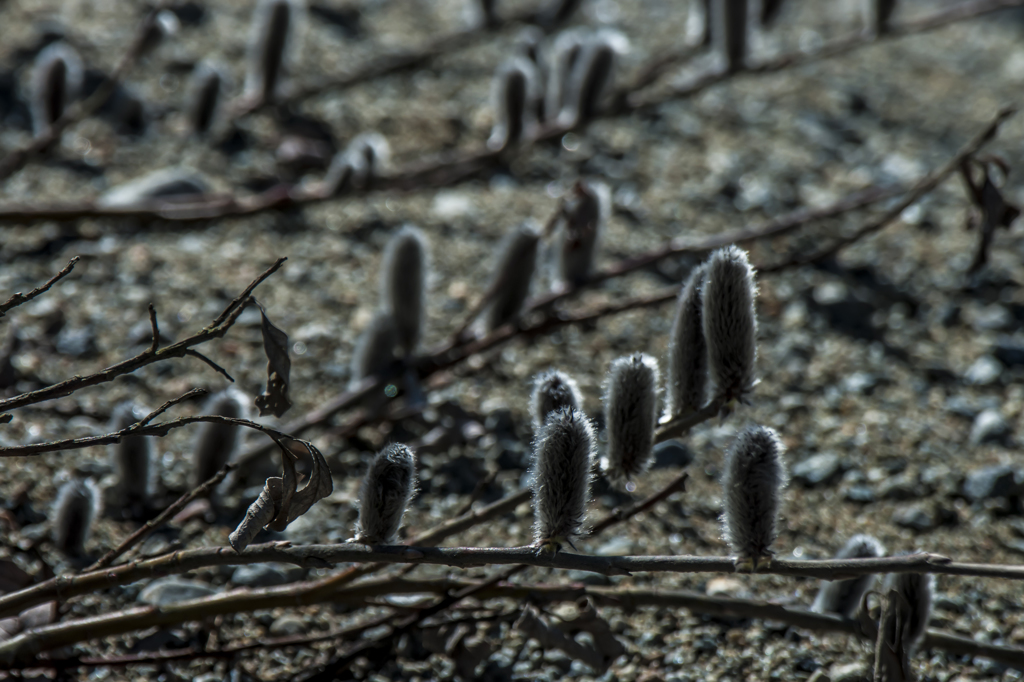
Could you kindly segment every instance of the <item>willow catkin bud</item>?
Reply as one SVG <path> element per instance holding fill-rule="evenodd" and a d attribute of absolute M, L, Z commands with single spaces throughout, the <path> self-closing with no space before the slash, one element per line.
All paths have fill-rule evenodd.
<path fill-rule="evenodd" d="M 58 550 L 71 557 L 81 557 L 85 555 L 85 545 L 89 539 L 93 522 L 100 511 L 101 498 L 99 492 L 91 479 L 83 480 L 73 479 L 66 482 L 61 488 L 54 504 L 52 534 L 53 540 Z"/>
<path fill-rule="evenodd" d="M 428 251 L 426 238 L 418 227 L 405 226 L 390 240 L 385 250 L 381 271 L 381 307 L 390 313 L 394 321 L 397 334 L 398 347 L 403 355 L 410 355 L 415 351 L 422 333 L 426 294 L 426 285 L 428 266 Z"/>
<path fill-rule="evenodd" d="M 707 348 L 704 337 L 702 290 L 706 273 L 706 265 L 700 265 L 692 271 L 678 298 L 668 345 L 667 412 L 669 417 L 673 418 L 697 411 L 705 404 L 708 377 Z"/>
<path fill-rule="evenodd" d="M 150 438 L 143 436 L 125 436 L 120 442 L 110 446 L 111 457 L 118 480 L 118 487 L 122 498 L 128 507 L 147 503 L 151 493 L 151 474 L 152 450 Z M 137 408 L 132 402 L 125 402 L 114 408 L 110 427 L 112 431 L 119 431 L 132 425 L 145 415 L 145 411 Z"/>
<path fill-rule="evenodd" d="M 755 367 L 757 353 L 756 346 L 757 325 L 754 304 L 756 288 L 753 269 L 744 250 L 731 246 L 715 251 L 708 260 L 702 294 L 702 312 L 705 341 L 707 345 L 709 374 L 714 386 L 715 397 L 724 401 L 743 400 L 756 384 Z"/>
<path fill-rule="evenodd" d="M 822 581 L 820 588 L 811 610 L 820 613 L 837 613 L 846 618 L 853 618 L 859 610 L 863 597 L 876 581 L 877 576 L 870 574 L 847 580 Z M 835 556 L 836 559 L 875 558 L 884 556 L 885 550 L 881 543 L 874 537 L 862 534 L 851 537 Z"/>
<path fill-rule="evenodd" d="M 602 31 L 586 40 L 570 74 L 562 107 L 558 115 L 559 124 L 566 127 L 573 127 L 591 119 L 602 110 L 605 96 L 612 87 L 616 55 L 628 51 L 628 44 L 623 35 L 614 32 Z"/>
<path fill-rule="evenodd" d="M 290 44 L 299 42 L 292 38 L 305 6 L 300 0 L 260 0 L 254 12 L 247 59 L 247 77 L 246 90 L 261 102 L 269 102 L 273 101 L 286 65 Z"/>
<path fill-rule="evenodd" d="M 487 143 L 490 149 L 500 151 L 528 136 L 536 125 L 536 101 L 538 97 L 538 80 L 535 67 L 527 58 L 515 57 L 500 65 L 492 81 L 491 99 L 495 114 L 495 123 Z"/>
<path fill-rule="evenodd" d="M 585 33 L 578 29 L 564 31 L 557 36 L 551 48 L 547 85 L 544 108 L 544 121 L 557 119 L 564 106 L 567 102 L 570 89 L 571 78 L 577 61 L 582 53 L 587 37 Z"/>
<path fill-rule="evenodd" d="M 531 394 L 530 411 L 533 421 L 534 434 L 539 434 L 551 413 L 566 408 L 577 410 L 582 410 L 583 400 L 581 392 L 576 381 L 568 374 L 559 370 L 546 370 L 535 377 Z"/>
<path fill-rule="evenodd" d="M 161 43 L 177 34 L 181 28 L 181 22 L 173 11 L 165 9 L 160 11 L 149 21 L 142 39 L 140 53 L 146 54 L 156 49 Z"/>
<path fill-rule="evenodd" d="M 773 23 L 780 13 L 783 5 L 783 0 L 762 0 L 760 15 L 760 22 L 762 26 L 768 26 Z"/>
<path fill-rule="evenodd" d="M 397 333 L 392 316 L 387 311 L 378 311 L 358 339 L 351 362 L 351 380 L 353 385 L 370 376 L 380 376 L 389 371 L 396 359 L 394 351 L 397 341 Z"/>
<path fill-rule="evenodd" d="M 896 0 L 862 0 L 862 12 L 864 24 L 864 28 L 867 33 L 874 35 L 881 35 L 887 32 L 892 14 L 896 6 Z"/>
<path fill-rule="evenodd" d="M 773 429 L 759 426 L 747 428 L 739 434 L 725 456 L 723 481 L 724 495 L 724 510 L 723 521 L 725 538 L 733 553 L 742 560 L 750 560 L 755 571 L 761 560 L 772 555 L 770 548 L 776 537 L 776 522 L 781 502 L 782 491 L 788 480 L 783 456 L 784 447 Z"/>
<path fill-rule="evenodd" d="M 538 543 L 557 546 L 562 542 L 570 542 L 580 534 L 590 494 L 591 473 L 596 441 L 592 424 L 582 411 L 565 407 L 549 414 L 543 428 L 535 438 L 533 472 L 533 503 L 535 515 L 535 538 Z"/>
<path fill-rule="evenodd" d="M 201 62 L 194 70 L 192 74 L 187 109 L 187 115 L 190 131 L 197 135 L 202 135 L 210 129 L 215 121 L 224 80 L 221 69 L 211 63 Z"/>
<path fill-rule="evenodd" d="M 714 49 L 728 71 L 733 72 L 743 69 L 747 52 L 747 20 L 748 0 L 712 0 L 712 19 L 711 23 Z"/>
<path fill-rule="evenodd" d="M 64 113 L 67 107 L 80 95 L 83 83 L 84 73 L 82 61 L 75 50 L 69 44 L 59 41 L 50 44 L 38 53 L 33 66 L 30 85 L 31 97 L 30 105 L 34 134 L 38 137 L 47 133 L 51 127 Z"/>
<path fill-rule="evenodd" d="M 486 310 L 485 317 L 486 330 L 490 332 L 507 323 L 516 321 L 529 294 L 531 282 L 535 269 L 539 246 L 540 233 L 527 223 L 514 228 L 504 238 L 500 247 L 493 280 L 488 289 L 491 300 Z"/>
<path fill-rule="evenodd" d="M 225 423 L 203 422 L 198 432 L 193 448 L 193 465 L 189 483 L 193 488 L 201 484 L 213 476 L 233 458 L 243 427 Z M 207 400 L 201 411 L 201 415 L 217 415 L 230 418 L 244 418 L 247 412 L 244 403 L 244 396 L 235 390 L 229 389 L 213 395 Z"/>
<path fill-rule="evenodd" d="M 352 139 L 345 150 L 345 158 L 352 170 L 352 184 L 359 189 L 365 189 L 371 186 L 374 180 L 378 179 L 387 168 L 390 160 L 390 147 L 385 137 L 379 133 L 371 131 L 366 133 L 361 133 Z"/>
<path fill-rule="evenodd" d="M 891 591 L 897 592 L 900 596 L 895 605 L 897 618 L 892 621 L 901 625 L 903 634 L 902 641 L 904 648 L 910 655 L 918 648 L 925 636 L 934 600 L 935 584 L 934 574 L 892 573 L 887 576 L 882 590 L 883 596 L 888 596 Z M 886 639 L 890 642 L 895 641 L 895 633 L 888 633 Z"/>
<path fill-rule="evenodd" d="M 657 403 L 659 372 L 657 361 L 652 357 L 639 352 L 613 360 L 606 383 L 604 401 L 605 424 L 608 442 L 607 452 L 602 461 L 602 467 L 611 480 L 630 482 L 648 469 L 652 461 L 655 431 L 658 416 Z"/>
<path fill-rule="evenodd" d="M 355 541 L 370 545 L 395 544 L 403 516 L 416 489 L 415 457 L 413 451 L 403 444 L 390 444 L 376 455 L 360 487 L 359 512 Z"/>
<path fill-rule="evenodd" d="M 566 203 L 564 219 L 561 230 L 557 238 L 557 258 L 558 278 L 563 286 L 573 286 L 582 284 L 588 279 L 594 263 L 597 246 L 610 213 L 610 193 L 606 184 L 595 182 L 580 181 L 574 186 L 572 199 Z"/>

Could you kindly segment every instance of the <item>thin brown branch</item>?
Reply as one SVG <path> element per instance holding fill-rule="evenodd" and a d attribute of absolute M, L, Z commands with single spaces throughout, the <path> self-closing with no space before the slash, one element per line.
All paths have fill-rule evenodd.
<path fill-rule="evenodd" d="M 167 401 L 140 421 L 123 429 L 125 435 L 129 435 L 134 429 L 139 429 L 144 427 L 151 423 L 153 419 L 164 413 L 171 407 L 187 400 L 207 394 L 206 389 L 199 388 L 195 388 L 178 397 Z"/>
<path fill-rule="evenodd" d="M 150 348 L 150 353 L 156 353 L 159 347 L 159 336 L 160 336 L 156 310 L 153 304 L 151 302 L 148 307 L 149 316 L 151 327 L 151 332 L 152 336 Z"/>
<path fill-rule="evenodd" d="M 229 462 L 212 477 L 191 491 L 183 495 L 157 516 L 135 531 L 124 540 L 116 547 L 112 549 L 94 563 L 82 571 L 84 573 L 104 568 L 111 565 L 114 561 L 143 540 L 156 529 L 162 525 L 187 506 L 193 500 L 207 495 L 238 465 Z M 54 584 L 57 579 L 53 577 Z"/>
<path fill-rule="evenodd" d="M 958 170 L 964 161 L 974 155 L 982 146 L 993 138 L 1003 122 L 1016 113 L 1016 108 L 1008 107 L 999 111 L 990 123 L 959 150 L 956 155 L 935 171 L 918 182 L 904 198 L 878 218 L 863 226 L 847 237 L 838 240 L 828 246 L 810 254 L 798 255 L 776 264 L 760 267 L 761 272 L 771 272 L 790 267 L 808 264 L 829 256 L 898 220 L 902 212 L 933 190 L 950 175 Z"/>
<path fill-rule="evenodd" d="M 26 294 L 18 293 L 13 294 L 7 301 L 0 306 L 0 318 L 3 318 L 9 310 L 28 302 L 47 291 L 55 284 L 70 274 L 80 257 L 76 256 L 69 261 L 67 265 L 54 276 L 44 284 Z"/>
<path fill-rule="evenodd" d="M 186 353 L 186 355 L 198 359 L 206 364 L 234 384 L 235 379 L 223 368 L 212 360 L 201 353 L 193 349 L 189 349 Z"/>
<path fill-rule="evenodd" d="M 92 114 L 105 104 L 115 92 L 119 82 L 137 62 L 143 51 L 146 37 L 157 15 L 165 6 L 166 2 L 161 2 L 150 11 L 140 24 L 126 52 L 110 75 L 106 77 L 92 94 L 84 100 L 71 105 L 57 121 L 53 123 L 46 132 L 38 136 L 25 146 L 11 152 L 0 161 L 0 180 L 4 180 L 22 168 L 31 158 L 44 152 L 56 142 L 66 128 Z"/>
<path fill-rule="evenodd" d="M 255 287 L 280 268 L 286 258 L 281 258 L 247 287 L 244 292 L 231 303 L 212 324 L 194 335 L 176 343 L 154 352 L 149 348 L 135 356 L 88 376 L 78 376 L 50 386 L 0 401 L 0 412 L 66 396 L 84 388 L 108 382 L 150 364 L 171 358 L 185 357 L 191 347 L 204 343 L 212 339 L 222 337 L 228 331 L 244 308 L 244 303 Z"/>
<path fill-rule="evenodd" d="M 627 508 L 615 508 L 603 519 L 595 524 L 590 531 L 590 535 L 596 535 L 654 507 L 658 503 L 665 500 L 673 494 L 685 490 L 685 483 L 689 476 L 688 473 L 684 471 L 663 488 L 642 501 Z"/>

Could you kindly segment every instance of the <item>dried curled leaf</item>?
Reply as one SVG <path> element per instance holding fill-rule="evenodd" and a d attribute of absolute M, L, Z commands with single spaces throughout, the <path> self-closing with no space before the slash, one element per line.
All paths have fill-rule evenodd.
<path fill-rule="evenodd" d="M 268 380 L 266 390 L 254 400 L 261 417 L 271 413 L 276 417 L 281 417 L 292 405 L 288 395 L 290 375 L 290 360 L 288 352 L 289 340 L 287 334 L 270 322 L 262 305 L 258 304 L 260 308 L 262 318 L 261 327 L 265 352 L 268 359 Z"/>
<path fill-rule="evenodd" d="M 283 456 L 283 476 L 268 478 L 263 490 L 247 511 L 244 519 L 229 537 L 230 544 L 238 552 L 243 551 L 263 528 L 279 531 L 284 530 L 290 523 L 310 509 L 317 501 L 331 494 L 334 488 L 330 470 L 321 452 L 308 441 L 295 440 L 305 447 L 312 459 L 313 465 L 309 480 L 301 490 L 296 490 L 297 480 L 294 463 L 297 456 L 289 447 L 279 441 Z"/>

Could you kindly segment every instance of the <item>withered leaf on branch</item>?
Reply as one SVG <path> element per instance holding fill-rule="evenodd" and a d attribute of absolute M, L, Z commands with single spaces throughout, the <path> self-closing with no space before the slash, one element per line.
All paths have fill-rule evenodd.
<path fill-rule="evenodd" d="M 283 477 L 269 477 L 262 492 L 249 508 L 244 519 L 229 537 L 230 544 L 238 552 L 243 551 L 263 528 L 282 532 L 292 521 L 306 512 L 319 500 L 331 494 L 333 485 L 330 469 L 320 451 L 308 441 L 296 440 L 291 443 L 301 444 L 312 458 L 312 469 L 309 480 L 301 490 L 297 490 L 297 477 L 295 469 L 296 454 L 291 448 L 295 446 L 278 441 L 283 457 Z"/>
<path fill-rule="evenodd" d="M 293 405 L 287 396 L 290 379 L 290 360 L 288 352 L 289 340 L 287 334 L 270 322 L 262 305 L 258 303 L 262 317 L 261 328 L 265 352 L 268 359 L 268 378 L 266 390 L 254 400 L 261 417 L 271 413 L 276 417 L 280 417 Z"/>

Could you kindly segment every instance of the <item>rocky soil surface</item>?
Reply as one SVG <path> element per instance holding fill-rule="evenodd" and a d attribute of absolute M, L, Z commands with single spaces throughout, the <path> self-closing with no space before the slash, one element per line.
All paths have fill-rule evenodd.
<path fill-rule="evenodd" d="M 354 344 L 374 313 L 383 245 L 403 223 L 417 224 L 429 237 L 432 262 L 425 350 L 444 342 L 484 289 L 501 235 L 524 220 L 547 221 L 578 177 L 601 179 L 611 187 L 614 207 L 598 256 L 599 267 L 681 236 L 710 235 L 755 224 L 800 207 L 821 207 L 870 184 L 910 183 L 949 158 L 1004 105 L 1017 102 L 1024 79 L 1024 21 L 1009 11 L 772 74 L 742 75 L 690 97 L 610 119 L 513 155 L 508 162 L 442 189 L 359 193 L 305 207 L 191 224 L 104 218 L 0 225 L 0 298 L 38 286 L 78 255 L 74 274 L 0 323 L 0 389 L 8 396 L 106 367 L 146 347 L 152 302 L 168 340 L 183 338 L 208 324 L 247 283 L 282 255 L 287 264 L 256 291 L 258 299 L 292 343 L 292 410 L 277 425 L 316 408 L 347 387 Z M 598 554 L 727 554 L 720 527 L 722 453 L 740 428 L 756 422 L 779 430 L 792 472 L 776 549 L 783 558 L 827 558 L 855 533 L 874 534 L 891 553 L 921 549 L 972 562 L 1020 563 L 1024 555 L 1024 245 L 1019 224 L 996 233 L 988 266 L 968 276 L 978 234 L 964 229 L 971 208 L 962 184 L 955 175 L 889 227 L 824 261 L 759 276 L 759 383 L 749 406 L 698 427 L 678 446 L 668 447 L 631 496 L 599 484 L 590 516 L 652 493 L 688 465 L 688 490 L 577 549 Z M 125 81 L 146 112 L 139 126 L 127 124 L 114 107 L 68 128 L 55 148 L 0 184 L 0 204 L 89 199 L 155 169 L 181 165 L 205 176 L 213 191 L 247 195 L 276 181 L 319 180 L 331 153 L 371 129 L 388 137 L 396 167 L 441 150 L 480 146 L 490 133 L 490 75 L 511 50 L 521 27 L 508 27 L 423 66 L 243 117 L 219 146 L 187 136 L 183 111 L 190 71 L 200 59 L 219 59 L 241 93 L 251 4 L 206 0 L 176 5 L 181 30 L 141 59 Z M 664 358 L 672 306 L 663 304 L 513 343 L 470 360 L 429 386 L 424 413 L 339 437 L 347 416 L 309 435 L 331 463 L 335 492 L 277 537 L 297 543 L 340 542 L 352 536 L 358 484 L 371 454 L 388 441 L 444 435 L 420 452 L 421 490 L 407 518 L 407 536 L 455 514 L 477 490 L 480 505 L 524 485 L 532 435 L 527 406 L 530 377 L 552 366 L 578 377 L 588 414 L 600 415 L 603 377 L 612 359 L 637 350 Z M 499 617 L 471 626 L 488 657 L 476 673 L 487 679 L 747 680 L 864 679 L 872 648 L 867 642 L 748 619 L 724 619 L 673 608 L 600 609 L 626 651 L 602 676 L 557 650 L 544 650 L 511 628 L 519 604 L 487 602 Z M 109 72 L 126 47 L 144 10 L 137 2 L 23 1 L 0 4 L 0 149 L 9 152 L 32 138 L 26 103 L 30 64 L 48 36 L 62 32 L 92 70 Z M 290 71 L 293 84 L 344 72 L 391 48 L 415 46 L 466 25 L 463 2 L 366 1 L 314 5 Z M 60 484 L 75 473 L 110 482 L 108 451 L 96 448 L 1 461 L 0 554 L 37 578 L 75 567 L 50 542 L 47 518 Z M 107 384 L 19 411 L 0 430 L 0 446 L 105 433 L 113 407 L 129 397 L 152 408 L 197 386 L 220 391 L 227 381 L 197 359 L 157 364 Z M 326 604 L 236 615 L 80 644 L 61 655 L 103 656 L 325 631 L 385 612 Z M 987 642 L 1024 646 L 1024 591 L 1018 582 L 942 577 L 931 625 Z M 632 44 L 617 73 L 622 83 L 652 57 L 693 37 L 689 3 L 665 0 L 584 0 L 568 26 L 616 27 Z M 70 679 L 290 679 L 340 649 L 336 641 L 157 665 L 70 670 Z M 315 577 L 326 572 L 274 565 L 204 570 L 79 597 L 60 605 L 60 618 Z M 814 581 L 770 576 L 641 575 L 612 579 L 532 569 L 514 579 L 533 582 L 587 582 L 752 597 L 789 605 L 810 605 L 819 586 Z M 754 41 L 754 59 L 806 48 L 859 29 L 855 2 L 790 1 L 777 25 Z M 201 510 L 147 540 L 141 553 L 222 544 L 262 484 L 258 475 L 236 489 L 218 512 Z M 250 308 L 224 338 L 201 347 L 251 397 L 261 392 L 266 375 L 259 311 Z M 429 630 L 407 637 L 385 665 L 356 667 L 360 678 L 378 680 L 466 679 Z M 697 258 L 670 260 L 579 294 L 565 308 L 580 310 L 681 282 Z M 791 236 L 751 244 L 752 261 L 771 265 L 866 224 L 878 208 L 812 224 Z M 926 680 L 1020 679 L 1023 673 L 992 661 L 925 649 L 913 659 Z M 161 488 L 171 500 L 186 489 L 195 431 L 181 428 L 158 440 Z M 447 544 L 514 547 L 531 542 L 532 511 L 526 505 Z M 989 148 L 1012 167 L 1005 195 L 1024 200 L 1018 180 L 1024 156 L 1024 117 L 1009 120 Z M 111 495 L 86 550 L 97 557 L 137 527 Z M 282 162 L 282 143 L 302 138 L 318 152 L 310 170 Z M 653 86 L 656 93 L 713 65 L 701 56 Z M 897 18 L 916 17 L 952 4 L 951 0 L 900 2 Z M 412 577 L 490 573 L 419 568 Z M 199 400 L 172 409 L 171 417 L 199 413 Z M 498 2 L 502 13 L 531 4 Z M 249 431 L 244 446 L 264 437 Z"/>

